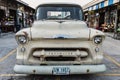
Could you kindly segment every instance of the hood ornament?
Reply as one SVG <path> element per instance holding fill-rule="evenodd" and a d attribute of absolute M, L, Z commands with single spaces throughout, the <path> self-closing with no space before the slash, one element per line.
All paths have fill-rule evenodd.
<path fill-rule="evenodd" d="M 71 36 L 70 35 L 60 34 L 56 34 L 58 35 L 54 35 L 53 38 L 58 39 L 64 39 L 71 38 Z"/>

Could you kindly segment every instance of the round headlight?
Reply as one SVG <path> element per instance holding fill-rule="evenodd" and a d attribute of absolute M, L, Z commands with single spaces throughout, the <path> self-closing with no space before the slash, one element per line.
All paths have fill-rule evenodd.
<path fill-rule="evenodd" d="M 27 42 L 27 38 L 24 36 L 18 36 L 18 42 L 21 44 L 25 44 Z"/>
<path fill-rule="evenodd" d="M 100 44 L 102 41 L 102 36 L 96 36 L 95 38 L 94 36 L 94 41 L 96 44 Z"/>

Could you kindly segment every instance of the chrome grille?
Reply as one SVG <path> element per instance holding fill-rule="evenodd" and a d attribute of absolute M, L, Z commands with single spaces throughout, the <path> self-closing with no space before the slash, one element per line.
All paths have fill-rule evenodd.
<path fill-rule="evenodd" d="M 35 58 L 45 61 L 72 61 L 81 60 L 82 57 L 83 59 L 83 54 L 80 53 L 84 53 L 84 58 L 88 57 L 88 50 L 86 49 L 72 48 L 41 48 L 39 49 L 35 49 L 33 52 L 33 58 Z"/>

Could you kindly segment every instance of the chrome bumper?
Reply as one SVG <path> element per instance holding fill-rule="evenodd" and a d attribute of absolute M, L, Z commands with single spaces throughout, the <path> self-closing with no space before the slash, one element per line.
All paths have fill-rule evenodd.
<path fill-rule="evenodd" d="M 53 74 L 52 71 L 54 67 L 68 67 L 70 70 L 70 74 L 88 74 L 93 73 L 104 72 L 106 70 L 106 66 L 103 64 L 99 65 L 75 65 L 71 66 L 73 65 L 61 66 L 48 66 L 50 65 L 46 66 L 37 66 L 23 65 L 15 65 L 14 70 L 16 73 L 23 74 L 35 74 L 48 75 L 52 75 Z"/>

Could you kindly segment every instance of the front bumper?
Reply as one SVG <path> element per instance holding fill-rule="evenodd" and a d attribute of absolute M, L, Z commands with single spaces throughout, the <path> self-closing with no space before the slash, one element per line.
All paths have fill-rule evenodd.
<path fill-rule="evenodd" d="M 14 70 L 16 73 L 25 74 L 35 74 L 48 75 L 52 75 L 53 74 L 52 71 L 54 67 L 68 67 L 70 70 L 70 74 L 88 74 L 93 73 L 104 72 L 106 70 L 106 66 L 103 64 L 99 65 L 74 65 L 60 66 L 48 66 L 50 65 L 44 66 L 37 66 L 23 65 L 15 65 Z"/>

